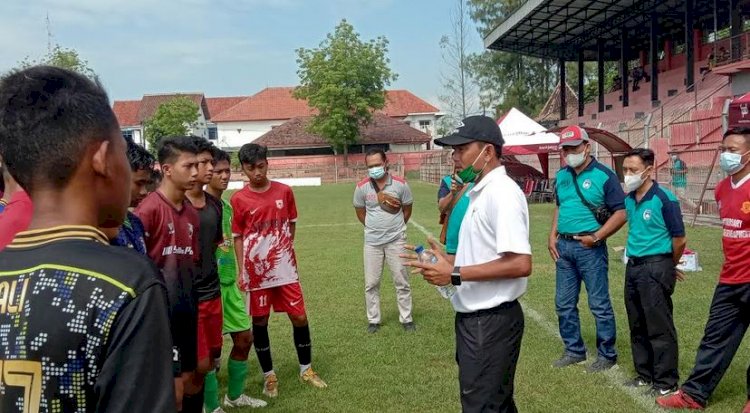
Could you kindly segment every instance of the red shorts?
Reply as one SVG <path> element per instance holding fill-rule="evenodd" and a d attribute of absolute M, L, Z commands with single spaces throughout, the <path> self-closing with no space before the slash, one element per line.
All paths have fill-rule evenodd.
<path fill-rule="evenodd" d="M 299 316 L 305 315 L 306 311 L 301 287 L 299 282 L 265 289 L 256 290 L 249 293 L 248 305 L 249 314 L 255 317 L 262 317 L 270 315 L 271 307 L 273 307 L 274 312 L 284 312 L 290 315 Z"/>
<path fill-rule="evenodd" d="M 222 330 L 223 322 L 221 296 L 212 299 L 198 303 L 197 344 L 197 358 L 199 361 L 211 358 L 212 353 L 220 352 L 223 344 Z"/>

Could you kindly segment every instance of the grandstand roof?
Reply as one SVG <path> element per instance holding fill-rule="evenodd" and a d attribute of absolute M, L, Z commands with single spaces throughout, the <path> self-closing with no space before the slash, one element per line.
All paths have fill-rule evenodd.
<path fill-rule="evenodd" d="M 684 38 L 684 10 L 685 0 L 527 0 L 511 13 L 492 31 L 484 39 L 487 48 L 546 58 L 563 58 L 567 60 L 578 60 L 578 50 L 584 50 L 584 60 L 596 60 L 597 38 L 604 40 L 605 60 L 620 60 L 620 35 L 626 29 L 630 45 L 629 58 L 635 58 L 638 50 L 648 50 L 651 12 L 657 12 L 661 36 L 667 35 L 676 39 Z M 713 27 L 713 0 L 694 0 L 694 27 Z M 729 11 L 720 10 L 718 16 L 720 27 L 727 24 Z"/>

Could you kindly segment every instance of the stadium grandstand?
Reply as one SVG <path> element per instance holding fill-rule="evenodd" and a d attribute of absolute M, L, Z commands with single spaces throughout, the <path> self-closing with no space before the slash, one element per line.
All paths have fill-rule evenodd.
<path fill-rule="evenodd" d="M 671 155 L 676 153 L 687 166 L 687 199 L 683 200 L 686 214 L 715 215 L 716 211 L 710 194 L 714 183 L 722 177 L 718 167 L 713 167 L 717 144 L 721 139 L 730 99 L 750 92 L 750 20 L 750 1 L 730 0 L 529 0 L 520 2 L 484 40 L 486 48 L 555 60 L 559 63 L 559 84 L 539 118 L 549 126 L 561 127 L 573 124 L 609 131 L 633 147 L 646 146 L 656 151 L 658 181 L 669 184 L 673 173 Z M 584 64 L 587 60 L 597 62 L 598 95 L 591 103 L 578 98 L 584 95 Z M 617 61 L 618 75 L 611 90 L 605 90 L 604 65 L 606 61 Z M 578 79 L 566 79 L 565 62 L 578 62 Z"/>

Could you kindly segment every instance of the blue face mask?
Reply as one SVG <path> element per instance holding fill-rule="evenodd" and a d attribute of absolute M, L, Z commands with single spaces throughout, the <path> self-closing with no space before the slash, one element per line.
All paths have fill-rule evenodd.
<path fill-rule="evenodd" d="M 385 167 L 381 166 L 377 166 L 375 167 L 369 168 L 368 171 L 369 176 L 373 179 L 381 179 L 385 174 Z"/>
<path fill-rule="evenodd" d="M 741 154 L 726 152 L 722 152 L 720 156 L 720 166 L 723 171 L 729 175 L 733 175 L 742 170 L 746 163 L 742 163 L 742 157 L 748 153 L 748 152 Z"/>

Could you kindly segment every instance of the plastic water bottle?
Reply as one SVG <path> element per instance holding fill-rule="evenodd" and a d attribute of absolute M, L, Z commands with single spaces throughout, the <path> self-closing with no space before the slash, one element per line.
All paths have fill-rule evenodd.
<path fill-rule="evenodd" d="M 422 246 L 420 245 L 415 248 L 415 251 L 418 257 L 420 262 L 434 264 L 438 262 L 437 256 L 431 250 L 427 250 Z M 451 284 L 444 286 L 436 286 L 437 290 L 443 298 L 450 299 L 454 295 L 456 291 L 456 287 Z"/>

